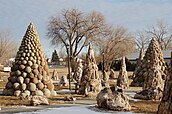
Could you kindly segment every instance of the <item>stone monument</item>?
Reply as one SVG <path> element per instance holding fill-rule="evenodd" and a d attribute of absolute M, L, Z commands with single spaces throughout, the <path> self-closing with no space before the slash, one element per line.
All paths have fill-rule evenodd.
<path fill-rule="evenodd" d="M 163 94 L 163 96 L 161 100 L 160 105 L 159 105 L 157 114 L 172 114 L 172 99 L 171 101 L 172 97 L 172 88 L 171 90 L 172 86 L 172 72 L 167 79 L 166 78 Z"/>
<path fill-rule="evenodd" d="M 82 94 L 87 95 L 85 96 L 92 95 L 97 95 L 98 91 L 99 93 L 101 89 L 101 80 L 99 76 L 98 69 L 95 59 L 94 54 L 93 48 L 92 47 L 90 43 L 89 47 L 88 52 L 86 56 L 86 61 L 81 79 L 79 90 L 79 93 Z"/>
<path fill-rule="evenodd" d="M 150 43 L 147 50 L 142 62 L 142 64 L 140 68 L 140 72 L 138 76 L 139 79 L 139 77 L 144 79 L 144 81 L 143 90 L 135 95 L 135 98 L 146 99 L 153 100 L 157 100 L 161 99 L 163 90 L 164 88 L 164 84 L 165 80 L 168 75 L 168 69 L 165 63 L 161 50 L 157 41 L 153 38 Z"/>
<path fill-rule="evenodd" d="M 119 72 L 119 75 L 117 81 L 117 86 L 123 88 L 121 89 L 125 89 L 129 88 L 129 82 L 126 69 L 125 57 L 122 57 L 121 64 L 121 68 Z"/>
<path fill-rule="evenodd" d="M 44 55 L 42 51 L 42 49 L 38 35 L 34 26 L 33 23 L 30 23 L 24 36 L 18 51 L 16 55 L 15 62 L 14 61 L 11 71 L 9 79 L 8 77 L 8 82 L 5 87 L 5 88 L 3 91 L 4 95 L 24 96 L 37 95 L 44 95 L 47 97 L 49 97 L 55 93 L 56 93 L 54 90 L 54 86 L 51 79 L 50 78 L 49 73 L 49 69 Z"/>

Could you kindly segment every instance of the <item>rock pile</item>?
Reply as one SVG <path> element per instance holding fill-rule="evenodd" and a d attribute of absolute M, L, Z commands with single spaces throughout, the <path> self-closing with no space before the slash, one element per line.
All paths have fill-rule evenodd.
<path fill-rule="evenodd" d="M 101 89 L 101 80 L 99 76 L 98 69 L 95 59 L 94 54 L 93 48 L 92 47 L 90 43 L 89 47 L 88 52 L 86 56 L 86 63 L 84 67 L 83 74 L 81 78 L 81 81 L 79 91 L 80 94 L 83 94 L 87 96 L 92 95 L 90 96 L 94 95 L 97 95 L 98 91 L 99 93 Z"/>
<path fill-rule="evenodd" d="M 162 78 L 165 80 L 168 73 L 168 69 L 166 65 L 160 48 L 159 49 L 159 45 L 158 42 L 154 39 L 152 39 L 147 50 L 143 59 L 137 69 L 137 72 L 135 72 L 135 76 L 132 83 L 130 84 L 133 85 L 138 86 L 142 86 L 144 85 L 144 81 L 145 77 L 150 76 L 148 75 L 154 74 L 154 69 L 151 68 L 156 67 L 154 66 L 158 65 Z"/>
<path fill-rule="evenodd" d="M 129 86 L 129 82 L 126 69 L 125 57 L 122 57 L 121 64 L 121 68 L 119 72 L 119 75 L 117 81 L 117 86 L 122 88 L 123 89 L 127 89 Z"/>
<path fill-rule="evenodd" d="M 119 111 L 126 111 L 131 110 L 131 107 L 129 103 L 128 97 L 126 95 L 125 96 L 121 90 L 119 91 L 115 89 L 115 87 L 107 87 L 102 90 L 101 91 L 97 96 L 96 98 L 98 107 L 112 110 Z"/>
<path fill-rule="evenodd" d="M 159 105 L 157 114 L 172 114 L 172 99 L 171 101 L 172 97 L 172 88 L 171 90 L 172 86 L 172 74 L 170 74 L 170 75 L 167 79 L 165 83 L 163 94 L 163 96 L 161 100 L 160 105 Z"/>
<path fill-rule="evenodd" d="M 140 68 L 140 72 L 138 76 L 137 77 L 139 80 L 139 77 L 144 79 L 143 91 L 136 94 L 135 97 L 136 98 L 142 98 L 140 99 L 146 98 L 146 99 L 148 98 L 152 100 L 158 100 L 162 97 L 162 93 L 164 88 L 164 84 L 165 80 L 168 75 L 168 70 L 164 60 L 163 57 L 161 50 L 158 43 L 155 39 L 152 39 L 147 50 L 144 58 L 143 59 L 142 64 Z M 137 81 L 140 83 L 142 82 Z"/>
<path fill-rule="evenodd" d="M 132 78 L 134 78 L 133 83 L 132 81 L 131 86 L 140 86 L 144 85 L 141 83 L 137 85 L 137 83 L 136 83 L 138 79 L 136 78 L 135 80 L 135 76 L 137 76 L 140 71 L 141 70 L 139 70 L 142 64 L 141 63 L 143 59 L 144 55 L 144 51 L 143 48 L 141 49 L 140 50 L 139 59 L 138 57 L 137 61 L 135 69 L 135 72 L 134 70 Z M 140 80 L 144 80 L 142 79 L 144 78 L 140 79 Z M 135 83 L 135 81 L 136 81 L 136 82 Z"/>
<path fill-rule="evenodd" d="M 8 82 L 3 92 L 6 95 L 12 95 L 17 96 L 24 95 L 22 96 L 39 95 L 44 95 L 48 97 L 55 93 L 54 88 L 54 86 L 51 79 L 50 79 L 48 66 L 45 58 L 42 51 L 40 41 L 38 35 L 34 26 L 32 23 L 30 23 L 24 36 L 16 56 L 15 61 L 13 64 L 11 74 L 10 72 L 10 77 L 8 78 Z"/>
<path fill-rule="evenodd" d="M 74 76 L 73 76 L 76 81 L 79 86 L 80 84 L 80 83 L 83 71 L 83 66 L 82 61 L 83 60 L 79 59 L 78 58 L 76 67 L 75 71 Z"/>

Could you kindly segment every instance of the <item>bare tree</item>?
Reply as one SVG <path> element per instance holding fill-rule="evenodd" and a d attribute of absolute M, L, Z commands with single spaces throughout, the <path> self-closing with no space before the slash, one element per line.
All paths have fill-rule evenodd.
<path fill-rule="evenodd" d="M 156 38 L 156 39 L 159 43 L 160 44 L 160 48 L 163 50 L 165 50 L 169 48 L 172 42 L 172 27 L 171 27 L 166 23 L 162 20 L 159 21 L 158 20 L 156 25 L 152 25 L 152 26 L 148 28 L 149 29 L 145 31 L 150 35 L 150 38 L 154 38 L 152 37 Z"/>
<path fill-rule="evenodd" d="M 136 47 L 140 54 L 139 53 L 139 58 L 140 60 L 143 59 L 144 54 L 144 50 L 148 47 L 149 41 L 150 39 L 145 31 L 138 31 L 135 36 L 135 43 L 137 47 Z"/>
<path fill-rule="evenodd" d="M 85 14 L 80 11 L 76 10 L 77 9 L 74 9 L 70 10 L 64 10 L 61 14 L 60 16 L 52 16 L 49 21 L 48 30 L 48 36 L 51 40 L 53 45 L 60 45 L 65 47 L 67 51 L 67 47 L 69 44 L 70 53 L 69 51 L 70 56 L 71 64 L 72 71 L 74 71 L 75 65 L 75 59 L 85 46 L 87 46 L 90 41 L 95 39 L 97 37 L 103 32 L 105 24 L 104 18 L 100 13 L 96 12 L 92 12 L 88 14 Z"/>
<path fill-rule="evenodd" d="M 113 60 L 126 55 L 130 52 L 132 52 L 134 49 L 134 41 L 133 37 L 127 30 L 127 29 L 121 26 L 119 26 L 115 28 L 111 28 L 108 32 L 105 33 L 106 37 L 102 38 L 101 37 L 98 41 L 97 39 L 98 43 L 98 45 L 100 50 L 100 54 L 104 53 L 104 59 L 105 57 L 104 61 L 105 69 L 107 71 L 109 70 L 111 65 L 113 61 Z"/>
<path fill-rule="evenodd" d="M 11 35 L 10 37 L 10 32 L 8 31 L 0 31 L 0 63 L 3 64 L 4 64 L 6 60 L 7 60 L 11 57 L 14 57 L 16 53 L 17 49 L 17 43 L 13 41 Z"/>

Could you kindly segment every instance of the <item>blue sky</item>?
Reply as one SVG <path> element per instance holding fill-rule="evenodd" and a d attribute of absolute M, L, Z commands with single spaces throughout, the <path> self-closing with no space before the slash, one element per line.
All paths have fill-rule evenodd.
<path fill-rule="evenodd" d="M 36 26 L 42 44 L 43 50 L 48 57 L 50 57 L 53 49 L 57 49 L 50 45 L 49 41 L 47 39 L 46 32 L 49 17 L 53 15 L 58 15 L 64 9 L 68 9 L 75 8 L 80 10 L 86 13 L 94 10 L 100 12 L 104 15 L 107 22 L 115 26 L 117 25 L 121 25 L 127 28 L 132 32 L 143 29 L 156 23 L 156 21 L 161 19 L 165 21 L 170 25 L 172 25 L 172 0 L 0 0 L 0 30 L 6 29 L 10 30 L 14 39 L 20 43 L 23 37 L 27 27 L 30 22 L 33 22 Z"/>

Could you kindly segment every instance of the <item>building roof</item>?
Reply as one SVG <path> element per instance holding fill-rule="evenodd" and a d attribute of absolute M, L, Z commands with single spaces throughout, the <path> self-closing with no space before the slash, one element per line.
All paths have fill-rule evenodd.
<path fill-rule="evenodd" d="M 133 52 L 135 53 L 128 54 L 126 57 L 130 60 L 134 60 L 138 58 L 139 56 L 139 52 Z M 162 50 L 162 55 L 163 53 L 164 58 L 171 58 L 171 54 L 172 50 Z"/>

